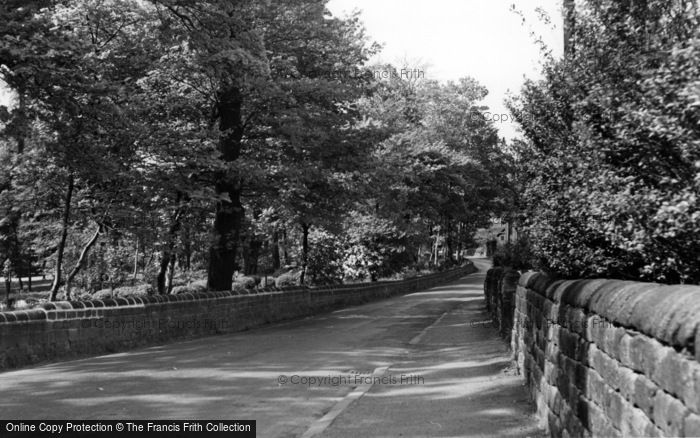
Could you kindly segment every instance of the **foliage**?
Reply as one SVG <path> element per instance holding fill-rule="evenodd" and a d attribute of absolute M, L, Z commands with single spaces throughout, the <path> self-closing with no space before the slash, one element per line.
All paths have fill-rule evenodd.
<path fill-rule="evenodd" d="M 697 195 L 700 191 L 700 142 L 699 117 L 700 37 L 698 6 L 695 2 L 675 1 L 620 2 L 609 0 L 577 2 L 572 52 L 563 60 L 548 62 L 543 81 L 528 83 L 512 106 L 529 142 L 520 152 L 520 160 L 527 184 L 523 196 L 527 206 L 528 232 L 535 254 L 543 259 L 546 268 L 570 277 L 601 276 L 675 283 L 700 281 L 700 239 L 700 206 Z"/>
<path fill-rule="evenodd" d="M 275 278 L 275 287 L 279 288 L 283 288 L 293 286 L 298 286 L 299 282 L 300 272 L 291 271 L 286 273 L 282 274 Z"/>
<path fill-rule="evenodd" d="M 524 271 L 532 269 L 538 266 L 537 262 L 534 257 L 530 243 L 526 238 L 521 238 L 513 243 L 506 243 L 505 245 L 499 246 L 493 257 L 493 266 L 506 266 L 517 270 Z"/>
<path fill-rule="evenodd" d="M 342 267 L 345 277 L 354 280 L 371 280 L 375 281 L 381 277 L 388 276 L 399 271 L 411 261 L 406 248 L 408 241 L 405 234 L 389 220 L 373 216 L 354 213 L 348 219 L 348 249 L 345 254 Z"/>
<path fill-rule="evenodd" d="M 248 276 L 239 276 L 241 277 L 236 277 L 234 280 L 234 285 L 239 285 L 246 289 L 253 289 L 257 286 L 257 282 L 255 278 Z"/>
<path fill-rule="evenodd" d="M 310 248 L 307 265 L 308 276 L 311 284 L 321 285 L 326 284 L 334 284 L 341 283 L 343 278 L 342 259 L 343 261 L 344 251 L 342 239 L 323 230 L 314 230 L 309 237 Z"/>
<path fill-rule="evenodd" d="M 143 283 L 159 293 L 182 293 L 205 288 L 244 291 L 256 286 L 256 275 L 277 271 L 284 265 L 296 268 L 275 278 L 276 286 L 381 278 L 402 272 L 407 265 L 447 264 L 456 252 L 471 241 L 471 233 L 506 202 L 507 191 L 501 188 L 511 165 L 492 123 L 473 115 L 487 91 L 472 79 L 444 83 L 401 79 L 397 73 L 387 81 L 375 79 L 371 68 L 394 69 L 391 65 L 368 67 L 367 62 L 380 48 L 367 40 L 357 14 L 335 18 L 326 10 L 326 0 L 284 0 L 272 2 L 209 0 L 186 2 L 171 0 L 69 0 L 60 2 L 8 1 L 0 4 L 0 79 L 16 94 L 13 108 L 0 108 L 0 260 L 10 259 L 17 273 L 40 269 L 54 272 L 53 300 L 59 290 L 96 291 Z M 129 286 L 125 293 L 149 293 L 145 286 Z M 195 273 L 195 269 L 207 270 L 207 284 Z M 234 280 L 234 271 L 242 268 L 246 278 Z"/>

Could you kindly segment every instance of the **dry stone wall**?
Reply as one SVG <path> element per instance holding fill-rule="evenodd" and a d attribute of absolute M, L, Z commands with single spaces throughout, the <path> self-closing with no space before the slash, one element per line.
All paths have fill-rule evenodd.
<path fill-rule="evenodd" d="M 536 405 L 541 424 L 553 437 L 684 436 L 700 436 L 700 286 L 676 286 L 612 280 L 589 280 L 555 281 L 543 274 L 531 272 L 520 276 L 514 295 L 513 324 L 511 343 L 514 358 Z M 487 297 L 505 293 L 491 277 L 484 286 Z M 490 275 L 497 277 L 505 276 L 502 271 Z"/>

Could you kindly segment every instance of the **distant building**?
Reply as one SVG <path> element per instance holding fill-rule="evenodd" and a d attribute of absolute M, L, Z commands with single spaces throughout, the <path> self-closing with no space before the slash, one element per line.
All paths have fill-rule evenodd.
<path fill-rule="evenodd" d="M 501 218 L 491 218 L 491 224 L 488 228 L 478 229 L 476 240 L 482 242 L 479 249 L 475 252 L 482 254 L 487 257 L 491 257 L 496 251 L 498 247 L 506 244 L 515 242 L 518 238 L 518 233 L 516 228 L 512 222 L 506 221 Z"/>

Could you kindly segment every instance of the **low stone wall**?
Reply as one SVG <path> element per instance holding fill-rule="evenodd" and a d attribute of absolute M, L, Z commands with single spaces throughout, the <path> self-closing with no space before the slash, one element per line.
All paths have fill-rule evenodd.
<path fill-rule="evenodd" d="M 604 280 L 554 281 L 540 273 L 528 273 L 520 277 L 515 296 L 514 321 L 511 344 L 514 356 L 534 401 L 542 424 L 553 437 L 568 436 L 576 437 L 595 436 L 605 437 L 628 436 L 700 436 L 700 310 L 700 286 L 666 286 L 658 284 Z"/>
<path fill-rule="evenodd" d="M 211 292 L 194 294 L 160 295 L 137 298 L 119 298 L 94 301 L 49 303 L 42 308 L 23 311 L 0 312 L 0 371 L 47 361 L 122 351 L 139 347 L 166 343 L 170 341 L 240 331 L 270 323 L 303 317 L 348 306 L 421 290 L 456 279 L 476 271 L 472 264 L 461 268 L 403 281 L 360 284 L 352 287 L 327 287 L 262 293 L 250 295 L 238 295 L 231 292 Z"/>
<path fill-rule="evenodd" d="M 519 272 L 509 268 L 500 267 L 496 267 L 489 270 L 486 275 L 484 285 L 486 307 L 492 318 L 494 325 L 505 339 L 510 339 L 513 322 L 513 309 L 515 298 L 516 287 L 520 276 Z"/>

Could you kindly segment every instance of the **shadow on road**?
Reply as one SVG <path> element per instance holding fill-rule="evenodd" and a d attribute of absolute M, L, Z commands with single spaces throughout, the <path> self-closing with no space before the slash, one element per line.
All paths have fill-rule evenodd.
<path fill-rule="evenodd" d="M 531 410 L 518 378 L 507 373 L 508 354 L 483 310 L 481 286 L 483 272 L 438 288 L 248 332 L 208 338 L 106 356 L 48 365 L 0 374 L 0 410 L 6 418 L 25 419 L 256 419 L 259 437 L 298 437 L 359 385 L 350 379 L 357 374 L 370 376 L 378 367 L 389 367 L 386 374 L 420 376 L 422 381 L 411 384 L 377 384 L 342 413 L 321 436 L 440 436 L 482 436 L 486 430 L 490 436 L 524 436 L 535 430 L 529 416 Z M 302 379 L 346 376 L 346 381 L 335 384 L 329 380 L 318 384 L 282 382 L 281 377 Z"/>

